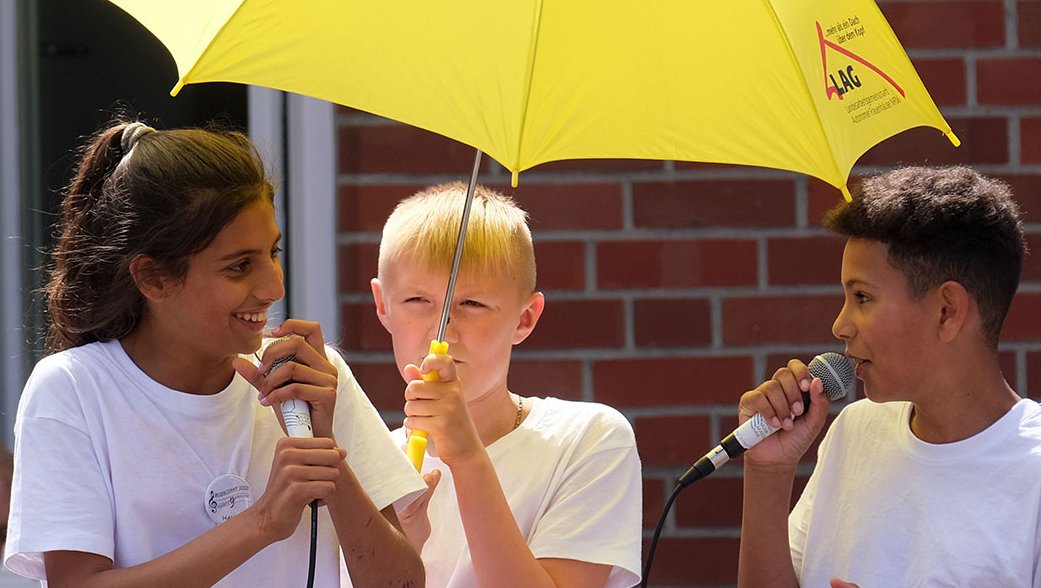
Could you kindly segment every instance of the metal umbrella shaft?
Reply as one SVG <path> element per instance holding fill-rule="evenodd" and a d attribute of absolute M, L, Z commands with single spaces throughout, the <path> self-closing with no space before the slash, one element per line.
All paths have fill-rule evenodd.
<path fill-rule="evenodd" d="M 429 354 L 447 354 L 449 345 L 445 341 L 446 331 L 450 316 L 450 312 L 462 256 L 469 219 L 482 155 L 482 151 L 477 149 L 473 169 L 468 187 L 455 250 L 436 339 L 430 342 Z M 421 471 L 426 451 L 427 439 L 427 432 L 417 429 L 412 429 L 409 436 L 405 451 L 407 456 L 417 471 Z M 423 381 L 440 381 L 440 375 L 435 369 L 423 376 Z"/>
<path fill-rule="evenodd" d="M 482 155 L 482 151 L 477 148 L 471 176 L 468 187 L 455 250 L 448 283 L 441 317 L 437 334 L 437 341 L 444 341 L 447 327 L 450 317 L 450 311 L 464 247 L 469 218 L 476 187 Z"/>

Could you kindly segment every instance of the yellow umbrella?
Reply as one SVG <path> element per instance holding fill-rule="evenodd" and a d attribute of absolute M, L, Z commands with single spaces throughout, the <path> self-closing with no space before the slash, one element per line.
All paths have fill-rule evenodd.
<path fill-rule="evenodd" d="M 180 77 L 171 94 L 190 83 L 221 81 L 258 85 L 311 96 L 377 114 L 456 139 L 477 149 L 445 300 L 452 300 L 482 150 L 512 172 L 515 187 L 518 173 L 544 162 L 580 158 L 628 158 L 700 161 L 784 169 L 815 176 L 849 194 L 845 183 L 855 161 L 876 143 L 911 127 L 932 126 L 958 142 L 932 101 L 888 24 L 872 0 L 558 0 L 177 0 L 112 0 L 162 40 L 175 59 Z M 444 338 L 450 305 L 446 302 L 431 353 L 448 353 Z M 419 468 L 426 443 L 412 435 L 409 456 Z"/>
<path fill-rule="evenodd" d="M 576 158 L 629 158 L 700 161 L 786 169 L 815 176 L 848 194 L 845 182 L 855 161 L 875 143 L 917 125 L 937 128 L 958 144 L 873 0 L 655 0 L 651 2 L 555 0 L 293 0 L 112 0 L 155 34 L 172 53 L 180 78 L 172 94 L 188 83 L 227 81 L 264 86 L 319 98 L 378 114 L 456 139 L 489 155 L 515 174 L 544 162 Z"/>

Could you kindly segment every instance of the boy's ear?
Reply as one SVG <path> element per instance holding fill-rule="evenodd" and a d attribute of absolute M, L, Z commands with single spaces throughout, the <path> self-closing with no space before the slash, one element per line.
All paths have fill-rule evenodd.
<path fill-rule="evenodd" d="M 544 309 L 545 305 L 544 295 L 540 292 L 535 292 L 528 297 L 522 309 L 515 332 L 513 339 L 513 344 L 516 345 L 524 341 L 534 329 Z"/>
<path fill-rule="evenodd" d="M 377 316 L 383 326 L 389 333 L 387 314 L 387 309 L 384 297 L 384 292 L 382 284 L 378 278 L 371 278 L 370 285 L 376 307 Z"/>
<path fill-rule="evenodd" d="M 132 259 L 129 265 L 129 272 L 137 287 L 144 297 L 153 302 L 159 301 L 169 295 L 172 290 L 173 282 L 169 279 L 158 262 L 154 258 L 140 253 Z"/>
<path fill-rule="evenodd" d="M 960 332 L 966 327 L 972 308 L 972 298 L 961 283 L 954 281 L 947 281 L 938 286 L 936 293 L 940 305 L 939 334 L 943 342 L 949 342 L 955 339 Z"/>

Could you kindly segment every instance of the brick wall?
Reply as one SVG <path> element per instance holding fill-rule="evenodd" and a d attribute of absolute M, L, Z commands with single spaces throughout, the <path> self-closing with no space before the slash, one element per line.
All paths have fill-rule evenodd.
<path fill-rule="evenodd" d="M 625 412 L 635 428 L 644 465 L 645 528 L 652 529 L 677 475 L 735 426 L 736 399 L 792 356 L 808 359 L 820 351 L 841 349 L 829 332 L 841 302 L 838 276 L 842 242 L 817 226 L 822 213 L 840 201 L 839 192 L 821 182 L 786 172 L 674 162 L 632 161 L 572 161 L 544 165 L 522 174 L 518 190 L 508 189 L 509 176 L 495 163 L 485 163 L 481 181 L 514 195 L 532 217 L 541 289 L 547 294 L 548 306 L 536 333 L 516 351 L 510 385 L 516 392 L 606 402 Z M 854 175 L 884 170 L 896 165 L 966 163 L 1010 182 L 1023 209 L 1033 249 L 1041 251 L 1041 95 L 1041 0 L 925 0 L 879 2 L 936 102 L 964 144 L 956 150 L 934 129 L 911 130 L 874 148 L 861 159 Z M 473 150 L 438 136 L 344 109 L 338 116 L 340 151 L 339 201 L 340 295 L 346 347 L 355 371 L 391 425 L 400 422 L 402 384 L 391 361 L 389 338 L 375 318 L 367 283 L 374 274 L 379 230 L 395 201 L 427 184 L 467 178 Z M 683 492 L 669 516 L 653 569 L 654 585 L 717 586 L 735 583 L 740 517 L 741 467 L 734 464 Z M 1008 380 L 1021 392 L 1041 399 L 1041 255 L 1028 259 L 1022 286 L 1004 332 L 1001 357 Z M 806 462 L 802 484 L 813 465 Z"/>

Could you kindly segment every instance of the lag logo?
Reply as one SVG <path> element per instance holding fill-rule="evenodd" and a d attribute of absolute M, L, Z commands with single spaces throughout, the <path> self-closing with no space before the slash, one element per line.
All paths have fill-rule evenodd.
<path fill-rule="evenodd" d="M 877 74 L 887 82 L 899 93 L 901 97 L 905 96 L 904 90 L 891 77 L 878 67 L 860 56 L 836 43 L 826 39 L 820 23 L 816 22 L 823 68 L 826 97 L 830 100 L 833 96 L 837 96 L 839 100 L 843 100 L 845 95 L 860 88 L 863 83 L 857 68 L 863 67 Z M 839 66 L 833 70 L 829 69 L 828 58 L 828 48 L 855 62 L 843 67 Z M 843 38 L 850 38 L 857 35 L 863 35 L 863 26 L 856 29 Z M 859 19 L 855 19 L 854 25 L 859 24 Z"/>

